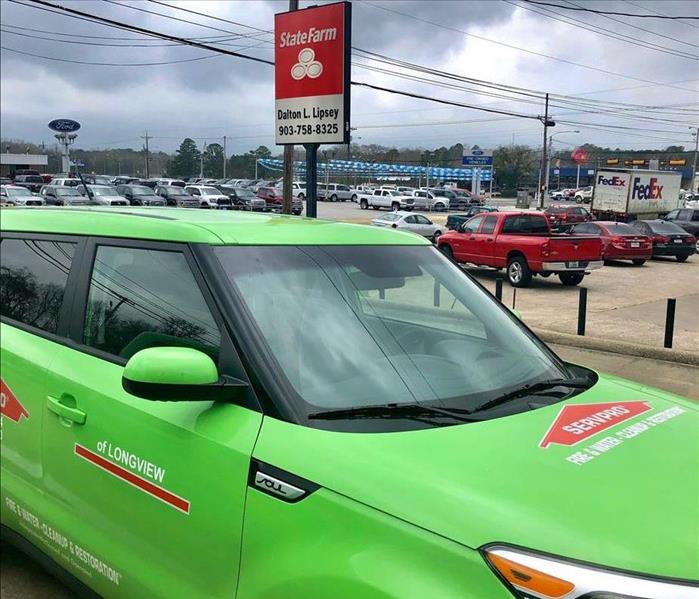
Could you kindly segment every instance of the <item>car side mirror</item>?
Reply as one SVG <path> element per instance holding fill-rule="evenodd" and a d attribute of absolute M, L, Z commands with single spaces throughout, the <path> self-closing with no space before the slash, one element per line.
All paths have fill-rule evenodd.
<path fill-rule="evenodd" d="M 128 361 L 122 374 L 122 386 L 127 392 L 140 398 L 157 401 L 231 401 L 242 395 L 249 386 L 245 381 L 226 376 L 219 377 L 216 365 L 208 355 L 196 349 L 183 347 L 153 347 L 138 351 Z"/>

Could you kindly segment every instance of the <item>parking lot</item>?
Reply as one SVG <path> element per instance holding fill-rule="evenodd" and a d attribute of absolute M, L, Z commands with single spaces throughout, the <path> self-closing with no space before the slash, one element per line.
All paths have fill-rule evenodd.
<path fill-rule="evenodd" d="M 634 267 L 628 262 L 616 262 L 595 271 L 586 277 L 582 285 L 588 288 L 587 335 L 614 340 L 622 340 L 652 347 L 663 347 L 667 298 L 677 299 L 673 348 L 699 352 L 699 257 L 693 255 L 686 263 L 680 263 L 671 258 L 662 258 L 651 260 L 641 267 Z M 503 301 L 511 307 L 514 299 L 516 306 L 529 326 L 567 333 L 576 333 L 579 291 L 577 287 L 563 287 L 556 277 L 543 278 L 535 276 L 530 287 L 516 291 L 506 283 L 503 287 Z M 318 217 L 362 224 L 368 224 L 384 211 L 362 210 L 355 204 L 319 202 Z M 496 278 L 503 275 L 494 269 L 465 266 L 466 270 L 491 291 L 495 292 Z M 514 208 L 512 199 L 495 198 L 488 203 L 501 209 Z M 435 223 L 445 223 L 445 213 L 423 213 Z"/>

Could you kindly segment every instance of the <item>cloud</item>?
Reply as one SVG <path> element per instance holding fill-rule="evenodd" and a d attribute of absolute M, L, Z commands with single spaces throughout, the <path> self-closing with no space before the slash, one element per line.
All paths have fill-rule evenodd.
<path fill-rule="evenodd" d="M 624 110 L 615 115 L 581 113 L 574 107 L 552 107 L 555 119 L 638 127 L 632 131 L 587 129 L 565 140 L 640 147 L 682 143 L 689 146 L 688 124 L 694 124 L 698 102 L 696 62 L 613 40 L 502 1 L 372 2 L 353 4 L 353 46 L 460 75 L 559 94 L 587 94 L 584 98 L 659 106 L 683 104 L 662 117 L 679 123 L 631 120 Z M 188 63 L 138 67 L 100 67 L 50 61 L 2 51 L 0 67 L 1 135 L 38 142 L 52 137 L 45 124 L 55 117 L 71 117 L 83 123 L 77 145 L 88 148 L 119 141 L 137 148 L 144 130 L 154 135 L 153 147 L 172 151 L 184 136 L 211 140 L 227 135 L 229 151 L 241 152 L 261 144 L 273 146 L 273 67 L 222 55 Z M 393 145 L 450 145 L 457 142 L 495 145 L 512 141 L 538 144 L 542 127 L 535 121 L 510 120 L 478 111 L 444 106 L 353 87 L 352 108 L 355 141 Z M 94 62 L 168 62 L 206 56 L 206 52 L 3 1 L 0 12 L 3 25 L 43 30 L 52 34 L 5 28 L 1 45 L 49 57 Z M 271 37 L 263 32 L 273 27 L 273 15 L 286 9 L 288 2 L 241 1 L 237 2 L 187 1 L 170 4 L 254 27 L 248 28 L 151 3 L 117 0 L 121 4 L 87 1 L 64 3 L 80 10 L 183 37 L 224 40 L 225 48 L 272 60 Z M 619 24 L 598 15 L 557 11 L 570 17 L 651 43 L 694 53 L 698 30 L 682 22 L 622 18 Z M 530 114 L 542 114 L 541 102 L 523 103 L 483 94 L 483 88 L 454 90 L 354 67 L 353 79 L 451 100 Z M 502 43 L 652 82 L 693 80 L 674 89 L 583 68 L 506 47 Z M 697 3 L 642 0 L 639 5 L 668 14 L 699 13 Z M 633 12 L 643 10 L 620 2 L 601 2 L 589 6 Z M 12 35 L 7 31 L 83 42 L 71 44 Z M 443 121 L 449 125 L 414 126 Z M 647 28 L 670 39 L 638 30 Z M 180 21 L 142 11 L 164 13 Z M 373 63 L 398 73 L 406 71 Z"/>

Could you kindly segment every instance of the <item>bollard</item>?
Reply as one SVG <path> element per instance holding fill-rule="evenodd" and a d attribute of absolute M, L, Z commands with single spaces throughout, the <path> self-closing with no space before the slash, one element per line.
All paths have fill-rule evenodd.
<path fill-rule="evenodd" d="M 502 302 L 502 298 L 503 278 L 501 277 L 497 277 L 495 283 L 496 284 L 495 289 L 495 296 L 498 300 Z"/>
<path fill-rule="evenodd" d="M 674 329 L 675 314 L 676 302 L 676 298 L 668 298 L 667 301 L 664 346 L 666 348 L 672 348 Z"/>
<path fill-rule="evenodd" d="M 517 287 L 513 288 L 512 308 L 514 310 L 516 307 L 516 299 Z"/>
<path fill-rule="evenodd" d="M 577 325 L 577 334 L 581 336 L 585 335 L 586 318 L 587 296 L 587 291 L 588 291 L 586 287 L 580 287 L 579 292 L 578 322 Z"/>

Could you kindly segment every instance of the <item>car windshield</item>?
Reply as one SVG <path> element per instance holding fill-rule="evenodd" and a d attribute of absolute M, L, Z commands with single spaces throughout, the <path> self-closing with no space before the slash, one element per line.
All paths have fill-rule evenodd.
<path fill-rule="evenodd" d="M 52 188 L 56 196 L 77 196 L 81 195 L 79 191 L 73 186 L 65 186 L 59 187 Z"/>
<path fill-rule="evenodd" d="M 257 328 L 251 336 L 259 345 L 267 368 L 273 367 L 296 411 L 309 414 L 317 411 L 394 403 L 435 402 L 434 406 L 470 408 L 527 384 L 570 376 L 567 367 L 521 326 L 512 315 L 432 246 L 330 246 L 238 247 L 226 246 L 213 249 L 240 301 L 247 320 Z"/>
<path fill-rule="evenodd" d="M 99 186 L 90 186 L 89 189 L 91 193 L 95 196 L 114 196 L 118 195 L 115 189 L 109 187 L 103 186 L 105 187 Z"/>
<path fill-rule="evenodd" d="M 41 176 L 33 175 L 27 175 L 22 177 L 22 181 L 29 183 L 43 183 L 43 179 Z"/>
<path fill-rule="evenodd" d="M 672 235 L 681 234 L 685 235 L 688 233 L 678 225 L 673 223 L 660 221 L 650 222 L 648 223 L 653 233 L 661 234 L 666 235 Z"/>
<path fill-rule="evenodd" d="M 107 186 L 111 185 L 111 180 L 107 177 L 99 176 L 95 176 L 94 179 L 96 185 L 103 185 Z"/>
<path fill-rule="evenodd" d="M 566 207 L 560 206 L 550 206 L 544 211 L 547 213 L 557 213 L 566 212 Z"/>
<path fill-rule="evenodd" d="M 220 195 L 221 193 L 219 190 L 213 187 L 202 187 L 200 192 L 204 195 Z"/>
<path fill-rule="evenodd" d="M 388 221 L 392 222 L 395 221 L 400 220 L 403 216 L 402 214 L 394 213 L 388 213 L 377 219 L 377 220 Z"/>
<path fill-rule="evenodd" d="M 256 198 L 255 194 L 249 190 L 244 188 L 235 188 L 235 190 L 237 197 L 241 199 L 245 199 Z"/>
<path fill-rule="evenodd" d="M 169 186 L 164 188 L 167 194 L 167 195 L 171 196 L 176 195 L 189 195 L 183 188 L 176 186 Z"/>
<path fill-rule="evenodd" d="M 622 223 L 616 223 L 614 224 L 605 225 L 605 227 L 610 234 L 615 235 L 638 235 L 638 231 L 629 225 Z"/>
<path fill-rule="evenodd" d="M 133 195 L 154 195 L 154 190 L 146 186 L 132 186 L 131 191 Z"/>
<path fill-rule="evenodd" d="M 8 196 L 11 197 L 25 196 L 29 196 L 33 195 L 28 189 L 24 188 L 6 188 L 5 190 Z"/>

